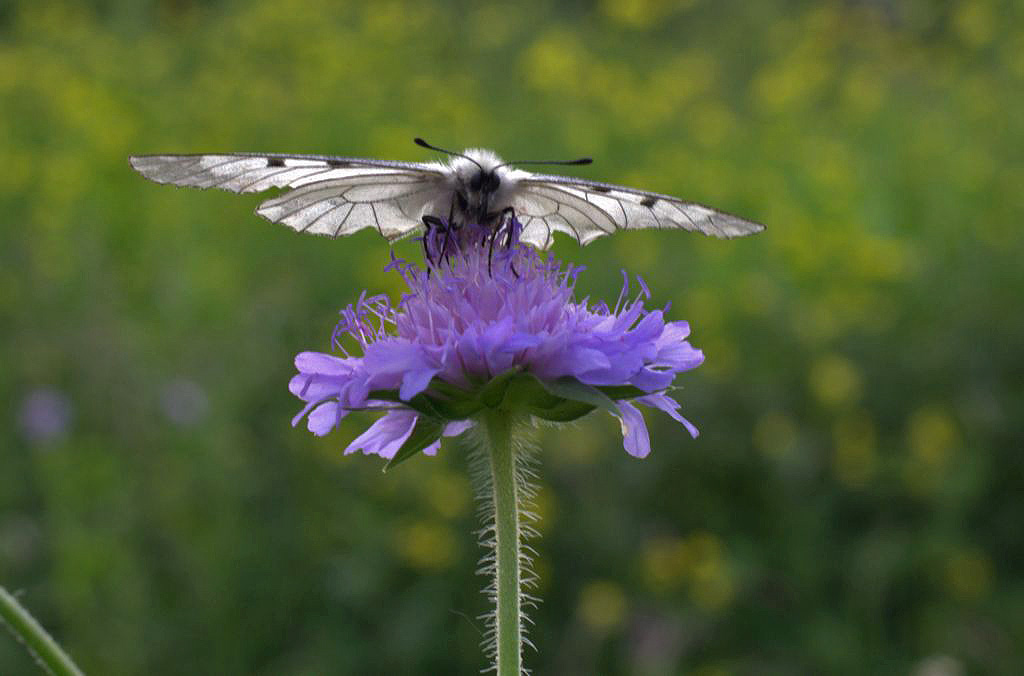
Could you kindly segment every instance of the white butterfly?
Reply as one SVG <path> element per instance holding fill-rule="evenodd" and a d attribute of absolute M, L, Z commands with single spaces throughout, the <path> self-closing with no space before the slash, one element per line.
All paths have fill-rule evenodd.
<path fill-rule="evenodd" d="M 450 154 L 448 163 L 415 163 L 315 155 L 237 153 L 178 155 L 143 155 L 130 157 L 131 166 L 145 177 L 159 183 L 228 190 L 240 193 L 263 191 L 272 188 L 291 188 L 286 192 L 262 203 L 255 212 L 271 221 L 285 224 L 297 231 L 336 237 L 373 226 L 391 242 L 446 218 L 448 223 L 492 224 L 512 212 L 523 225 L 521 239 L 540 248 L 550 247 L 555 230 L 574 236 L 581 245 L 618 230 L 648 228 L 684 229 L 727 239 L 760 232 L 765 226 L 697 204 L 665 195 L 571 177 L 537 174 L 513 168 L 502 160 L 490 150 L 468 149 L 461 153 L 445 151 L 416 138 L 419 145 Z M 587 164 L 591 160 L 585 159 L 551 164 Z"/>

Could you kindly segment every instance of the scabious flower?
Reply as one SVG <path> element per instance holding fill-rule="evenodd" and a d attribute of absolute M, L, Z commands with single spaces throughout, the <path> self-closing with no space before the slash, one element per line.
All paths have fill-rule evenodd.
<path fill-rule="evenodd" d="M 380 410 L 386 413 L 345 449 L 346 454 L 358 450 L 397 462 L 417 452 L 436 453 L 442 436 L 458 435 L 474 424 L 474 417 L 486 409 L 504 409 L 552 421 L 568 421 L 600 408 L 620 418 L 626 452 L 641 459 L 651 451 L 647 428 L 637 404 L 663 410 L 696 437 L 697 429 L 679 414 L 679 405 L 668 393 L 677 374 L 697 367 L 704 355 L 688 343 L 689 324 L 664 319 L 668 308 L 648 310 L 649 289 L 638 276 L 638 290 L 632 297 L 625 272 L 622 291 L 614 307 L 575 298 L 574 287 L 582 267 L 564 264 L 517 241 L 522 226 L 512 218 L 498 233 L 476 226 L 430 228 L 422 240 L 428 264 L 425 268 L 393 257 L 389 268 L 402 276 L 409 290 L 396 305 L 383 295 L 363 296 L 343 310 L 331 341 L 340 354 L 304 352 L 295 357 L 298 374 L 291 379 L 290 391 L 307 403 L 292 423 L 306 419 L 309 431 L 323 436 L 354 410 Z M 359 348 L 350 352 L 345 343 Z"/>

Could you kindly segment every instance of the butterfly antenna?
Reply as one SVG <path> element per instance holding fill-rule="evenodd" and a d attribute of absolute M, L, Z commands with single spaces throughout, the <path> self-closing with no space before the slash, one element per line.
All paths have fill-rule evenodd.
<path fill-rule="evenodd" d="M 533 164 L 564 165 L 587 165 L 592 163 L 593 159 L 589 157 L 584 157 L 573 160 L 553 160 L 543 161 L 539 160 L 515 161 L 506 162 L 498 166 L 500 167 L 512 165 Z"/>
<path fill-rule="evenodd" d="M 443 153 L 452 156 L 460 157 L 469 160 L 479 168 L 483 170 L 480 164 L 471 158 L 464 154 L 444 149 L 430 144 L 420 137 L 414 138 L 414 143 L 424 148 Z"/>

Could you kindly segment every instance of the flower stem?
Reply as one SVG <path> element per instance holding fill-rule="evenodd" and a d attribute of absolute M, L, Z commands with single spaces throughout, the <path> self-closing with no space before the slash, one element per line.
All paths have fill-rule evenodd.
<path fill-rule="evenodd" d="M 81 672 L 71 659 L 22 605 L 10 594 L 0 586 L 0 618 L 8 627 L 14 636 L 25 645 L 44 669 L 58 676 L 83 676 Z"/>
<path fill-rule="evenodd" d="M 486 414 L 483 421 L 487 437 L 491 474 L 491 488 L 494 511 L 494 568 L 496 664 L 498 676 L 519 676 L 521 672 L 522 625 L 520 587 L 521 580 L 520 561 L 520 543 L 521 539 L 516 460 L 512 440 L 512 423 L 507 412 L 496 410 Z"/>

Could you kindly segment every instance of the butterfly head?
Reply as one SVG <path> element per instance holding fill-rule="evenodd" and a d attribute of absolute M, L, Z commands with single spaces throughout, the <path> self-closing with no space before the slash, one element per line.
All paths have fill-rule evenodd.
<path fill-rule="evenodd" d="M 478 223 L 483 223 L 495 205 L 494 197 L 502 187 L 502 177 L 505 172 L 500 158 L 491 151 L 480 149 L 467 149 L 461 156 L 453 157 L 450 163 L 455 182 L 456 204 L 466 217 Z"/>

